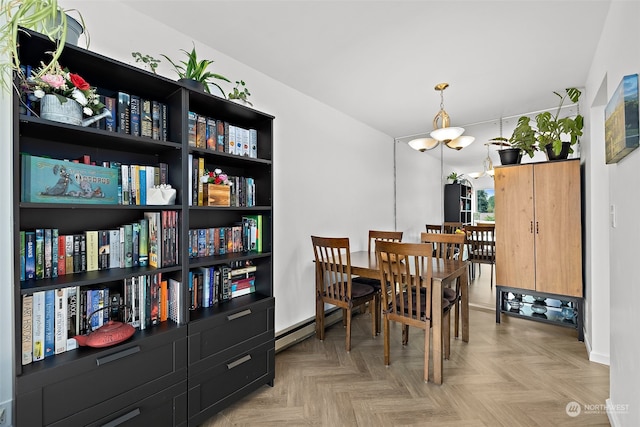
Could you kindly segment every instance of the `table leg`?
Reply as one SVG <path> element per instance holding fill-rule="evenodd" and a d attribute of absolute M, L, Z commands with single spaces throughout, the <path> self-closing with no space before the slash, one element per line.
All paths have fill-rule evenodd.
<path fill-rule="evenodd" d="M 432 315 L 433 349 L 434 383 L 438 384 L 442 384 L 443 364 L 443 342 L 442 325 L 443 321 L 442 316 L 442 305 L 443 291 L 442 282 L 439 280 L 433 280 L 432 295 Z"/>
<path fill-rule="evenodd" d="M 462 338 L 463 342 L 469 342 L 469 295 L 468 288 L 469 278 L 468 271 L 467 268 L 459 279 L 461 288 L 461 310 L 462 332 Z"/>

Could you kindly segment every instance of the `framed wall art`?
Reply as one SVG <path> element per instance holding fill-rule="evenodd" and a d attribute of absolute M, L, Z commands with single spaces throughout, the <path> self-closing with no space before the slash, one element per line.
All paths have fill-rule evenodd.
<path fill-rule="evenodd" d="M 638 74 L 624 76 L 607 105 L 605 109 L 605 146 L 606 164 L 617 163 L 640 145 L 640 138 L 639 119 L 640 115 L 639 104 Z"/>

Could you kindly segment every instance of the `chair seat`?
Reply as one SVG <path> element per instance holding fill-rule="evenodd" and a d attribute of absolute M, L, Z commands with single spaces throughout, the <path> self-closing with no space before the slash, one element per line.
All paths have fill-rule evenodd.
<path fill-rule="evenodd" d="M 367 296 L 376 292 L 376 291 L 372 286 L 365 284 L 357 283 L 353 283 L 352 281 L 352 298 L 354 299 L 358 299 Z"/>
<path fill-rule="evenodd" d="M 367 285 L 373 287 L 376 291 L 380 291 L 381 289 L 381 284 L 379 280 L 377 279 L 368 278 L 364 277 L 356 277 L 352 278 L 352 287 L 355 283 Z"/>
<path fill-rule="evenodd" d="M 425 318 L 426 306 L 426 293 L 422 288 L 420 294 L 420 318 L 423 319 Z M 451 303 L 447 298 L 442 298 L 442 308 L 444 312 L 450 309 Z M 408 301 L 409 295 L 405 292 L 401 295 L 404 300 L 404 307 L 406 308 L 408 305 Z M 396 294 L 396 303 L 399 307 L 401 296 Z M 388 309 L 388 312 L 391 312 L 393 310 L 391 304 Z M 415 310 L 411 314 L 416 315 Z M 416 292 L 412 291 L 414 296 L 415 299 L 415 293 Z"/>
<path fill-rule="evenodd" d="M 458 296 L 455 290 L 449 287 L 444 287 L 443 292 L 444 298 L 450 302 L 455 302 L 458 297 Z"/>

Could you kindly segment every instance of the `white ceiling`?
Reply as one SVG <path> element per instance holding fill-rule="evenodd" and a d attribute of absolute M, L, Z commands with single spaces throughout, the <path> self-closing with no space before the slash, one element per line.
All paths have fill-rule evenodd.
<path fill-rule="evenodd" d="M 226 1 L 163 0 L 159 1 L 126 2 L 133 8 L 275 79 L 339 110 L 393 137 L 422 133 L 432 130 L 432 121 L 440 106 L 440 95 L 433 87 L 438 83 L 447 81 L 451 85 L 444 93 L 445 109 L 451 116 L 452 126 L 462 126 L 549 108 L 557 104 L 553 91 L 584 84 L 611 0 L 419 1 L 305 1 L 236 0 Z M 477 141 L 472 146 L 459 152 L 459 161 L 470 156 L 479 164 L 486 155 L 485 147 Z"/>

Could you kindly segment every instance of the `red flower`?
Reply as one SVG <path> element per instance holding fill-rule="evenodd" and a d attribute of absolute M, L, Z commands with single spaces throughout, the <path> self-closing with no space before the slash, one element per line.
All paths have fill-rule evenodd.
<path fill-rule="evenodd" d="M 216 176 L 214 182 L 216 184 L 220 184 L 222 183 L 222 179 L 218 176 Z"/>
<path fill-rule="evenodd" d="M 74 85 L 77 88 L 81 90 L 89 90 L 90 86 L 82 77 L 78 75 L 73 73 L 69 73 L 69 77 L 71 81 Z"/>

